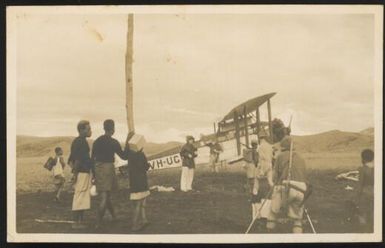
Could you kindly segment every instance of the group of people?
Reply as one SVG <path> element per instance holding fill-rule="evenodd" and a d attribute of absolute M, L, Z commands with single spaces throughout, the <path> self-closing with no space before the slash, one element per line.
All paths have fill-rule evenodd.
<path fill-rule="evenodd" d="M 301 156 L 294 147 L 292 138 L 289 132 L 285 134 L 281 141 L 275 144 L 270 144 L 267 139 L 268 135 L 262 130 L 258 135 L 258 140 L 251 140 L 251 147 L 244 150 L 244 156 L 248 189 L 251 194 L 252 212 L 252 217 L 253 221 L 257 221 L 260 227 L 264 227 L 267 232 L 271 233 L 275 232 L 280 218 L 289 219 L 292 225 L 292 233 L 303 233 L 304 204 L 312 190 L 312 186 L 309 182 L 307 177 L 305 160 Z M 362 165 L 359 169 L 359 184 L 357 188 L 357 193 L 354 202 L 358 210 L 358 219 L 364 231 L 370 230 L 373 226 L 373 198 L 374 172 L 373 166 L 374 152 L 370 149 L 366 149 L 361 152 L 361 157 Z"/>
<path fill-rule="evenodd" d="M 143 147 L 133 146 L 129 146 L 130 138 L 128 138 L 124 149 L 122 149 L 118 141 L 112 137 L 115 131 L 115 124 L 113 120 L 109 119 L 104 121 L 103 125 L 105 133 L 96 139 L 93 144 L 91 152 L 87 139 L 92 135 L 90 122 L 83 120 L 78 123 L 77 128 L 79 135 L 73 141 L 71 145 L 71 151 L 68 159 L 68 163 L 72 169 L 73 176 L 72 181 L 74 189 L 72 208 L 74 221 L 73 228 L 77 229 L 87 227 L 84 223 L 84 211 L 91 209 L 91 189 L 94 184 L 100 201 L 98 206 L 96 228 L 100 227 L 106 211 L 110 213 L 112 219 L 116 220 L 116 215 L 113 203 L 111 197 L 112 192 L 118 190 L 118 183 L 115 171 L 115 153 L 122 159 L 126 160 L 129 171 L 130 199 L 134 204 L 132 230 L 137 231 L 143 228 L 149 223 L 146 217 L 145 208 L 146 197 L 150 194 L 147 179 L 147 170 L 150 168 L 146 157 L 143 151 Z M 55 197 L 55 201 L 60 201 L 60 193 L 64 184 L 64 165 L 63 152 L 61 148 L 55 148 L 55 165 L 53 168 L 54 182 L 56 186 Z"/>
<path fill-rule="evenodd" d="M 114 121 L 109 119 L 103 122 L 105 134 L 97 138 L 94 143 L 91 151 L 87 140 L 92 134 L 90 123 L 86 121 L 79 121 L 77 128 L 79 136 L 73 140 L 68 162 L 72 169 L 73 175 L 74 194 L 72 205 L 74 220 L 73 228 L 84 228 L 84 212 L 91 208 L 91 199 L 90 188 L 95 185 L 100 199 L 98 208 L 96 228 L 100 227 L 106 211 L 110 213 L 112 219 L 116 219 L 114 207 L 110 194 L 119 187 L 115 173 L 115 154 L 127 162 L 129 173 L 130 195 L 134 207 L 133 216 L 132 230 L 137 231 L 149 224 L 145 212 L 146 198 L 150 193 L 147 181 L 147 173 L 149 166 L 142 147 L 130 146 L 128 137 L 124 150 L 113 136 L 115 129 Z M 267 133 L 263 130 L 258 133 L 258 139 L 251 139 L 251 147 L 247 147 L 243 152 L 247 178 L 247 182 L 252 208 L 252 220 L 263 225 L 267 232 L 274 233 L 280 218 L 285 218 L 291 220 L 293 233 L 303 233 L 304 204 L 311 191 L 311 185 L 307 178 L 305 161 L 295 149 L 290 133 L 286 133 L 279 143 L 272 144 Z M 362 166 L 359 170 L 359 184 L 355 201 L 359 212 L 359 222 L 365 226 L 373 226 L 374 171 L 373 166 L 374 152 L 368 148 L 361 152 Z M 187 136 L 185 145 L 181 147 L 182 168 L 180 186 L 182 192 L 191 192 L 197 153 L 197 149 L 194 145 L 195 139 L 191 136 Z M 55 165 L 53 169 L 55 187 L 55 201 L 60 201 L 60 195 L 63 189 L 64 181 L 64 166 L 63 151 L 59 146 L 55 151 Z M 210 145 L 210 162 L 213 172 L 217 172 L 216 165 L 219 155 L 223 150 L 220 144 L 216 141 Z"/>

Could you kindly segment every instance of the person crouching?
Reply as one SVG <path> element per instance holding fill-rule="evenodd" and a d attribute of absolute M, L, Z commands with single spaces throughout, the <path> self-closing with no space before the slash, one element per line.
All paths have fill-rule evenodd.
<path fill-rule="evenodd" d="M 180 184 L 181 191 L 185 192 L 193 190 L 192 189 L 192 184 L 194 175 L 195 163 L 195 157 L 197 157 L 197 148 L 193 146 L 194 141 L 194 137 L 190 136 L 187 136 L 186 140 L 186 144 L 182 146 L 180 153 L 182 160 L 181 186 Z"/>
<path fill-rule="evenodd" d="M 146 217 L 145 209 L 146 203 L 146 199 L 150 194 L 147 178 L 147 172 L 150 166 L 145 155 L 143 151 L 143 147 L 137 146 L 139 145 L 133 146 L 127 145 L 125 152 L 128 159 L 129 176 L 130 194 L 130 200 L 132 201 L 134 210 L 133 209 L 132 231 L 138 231 L 144 228 L 149 223 Z"/>

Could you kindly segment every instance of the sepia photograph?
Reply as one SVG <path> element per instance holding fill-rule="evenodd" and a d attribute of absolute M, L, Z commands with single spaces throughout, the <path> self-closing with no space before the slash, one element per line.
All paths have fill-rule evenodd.
<path fill-rule="evenodd" d="M 8 242 L 239 243 L 382 242 L 382 169 L 383 5 L 181 5 L 143 6 L 7 6 L 7 212 Z"/>

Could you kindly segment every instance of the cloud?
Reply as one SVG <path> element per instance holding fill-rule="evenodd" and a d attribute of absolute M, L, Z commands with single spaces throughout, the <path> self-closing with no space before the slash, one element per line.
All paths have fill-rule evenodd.
<path fill-rule="evenodd" d="M 270 92 L 278 92 L 272 100 L 273 117 L 282 118 L 286 124 L 293 114 L 292 131 L 298 135 L 336 129 L 357 131 L 373 125 L 373 17 L 365 15 L 257 15 L 185 15 L 181 17 L 161 14 L 135 15 L 134 58 L 134 106 L 135 124 L 140 131 L 155 141 L 183 140 L 186 134 L 211 133 L 212 122 L 218 120 L 235 106 L 251 98 Z M 39 135 L 74 135 L 73 124 L 80 118 L 87 118 L 98 126 L 94 132 L 99 132 L 100 123 L 106 118 L 112 118 L 121 123 L 120 136 L 125 138 L 125 57 L 127 24 L 125 15 L 29 15 L 27 19 L 18 21 L 18 77 L 17 100 L 18 132 Z M 265 105 L 260 114 L 267 120 Z M 173 63 L 168 63 L 166 58 L 170 58 Z"/>

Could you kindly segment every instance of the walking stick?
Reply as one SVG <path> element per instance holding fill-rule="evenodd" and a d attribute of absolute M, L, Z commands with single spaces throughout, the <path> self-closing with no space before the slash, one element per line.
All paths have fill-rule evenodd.
<path fill-rule="evenodd" d="M 72 224 L 76 223 L 75 221 L 63 220 L 54 220 L 46 219 L 48 220 L 40 219 L 35 219 L 36 222 L 45 223 L 65 223 Z"/>
<path fill-rule="evenodd" d="M 252 221 L 249 225 L 245 233 L 246 234 L 248 234 L 254 224 L 254 223 L 258 218 L 260 215 L 261 210 L 265 203 L 268 199 L 269 194 L 271 193 L 274 188 L 275 185 L 272 185 L 274 186 L 270 189 L 260 207 L 258 210 L 258 212 L 257 216 L 254 217 Z"/>
<path fill-rule="evenodd" d="M 266 195 L 263 202 L 262 203 L 258 210 L 258 213 L 249 225 L 245 233 L 246 234 L 248 234 L 254 224 L 254 223 L 258 218 L 259 216 L 260 218 L 261 210 L 268 199 L 269 196 L 272 192 L 274 188 L 277 184 L 276 182 L 271 188 L 267 194 Z M 284 174 L 282 174 L 277 182 L 278 182 L 282 179 Z"/>
<path fill-rule="evenodd" d="M 305 208 L 304 207 L 304 211 L 306 215 L 310 225 L 314 234 L 316 234 L 316 231 L 314 227 L 311 219 L 309 214 L 308 213 L 307 209 Z"/>

